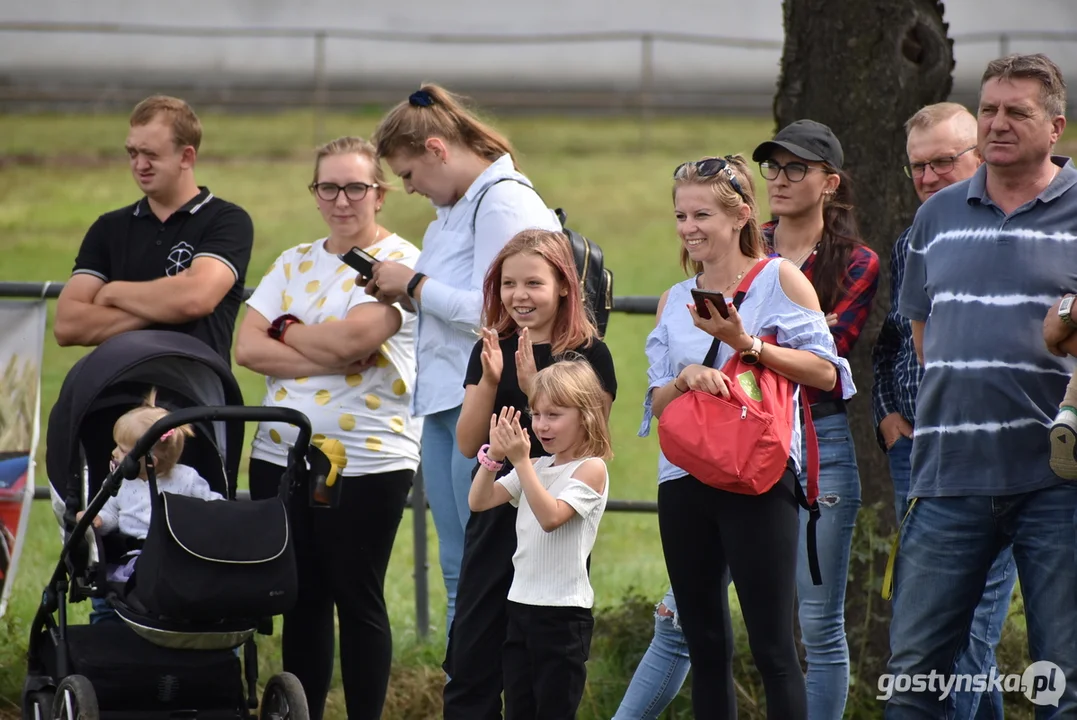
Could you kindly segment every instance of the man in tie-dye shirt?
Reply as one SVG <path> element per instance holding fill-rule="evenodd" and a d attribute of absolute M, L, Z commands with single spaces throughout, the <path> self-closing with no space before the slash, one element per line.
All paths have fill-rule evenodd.
<path fill-rule="evenodd" d="M 1041 338 L 1044 313 L 1065 289 L 1077 286 L 1077 169 L 1069 159 L 1051 154 L 1065 126 L 1065 86 L 1057 66 L 1043 55 L 1005 57 L 991 62 L 983 76 L 978 113 L 978 148 L 985 162 L 971 178 L 940 190 L 922 205 L 909 232 L 909 254 L 898 310 L 911 321 L 915 345 L 925 370 L 916 405 L 909 512 L 902 527 L 895 569 L 890 675 L 952 675 L 953 661 L 963 648 L 991 566 L 1004 548 L 1012 548 L 1025 601 L 1030 655 L 1034 661 L 1050 661 L 1060 668 L 1053 680 L 1059 718 L 1077 714 L 1077 553 L 1074 549 L 1077 484 L 1060 479 L 1050 468 L 1047 432 L 1075 362 L 1049 353 Z M 885 718 L 944 717 L 949 700 L 943 693 L 908 690 L 891 695 Z"/>

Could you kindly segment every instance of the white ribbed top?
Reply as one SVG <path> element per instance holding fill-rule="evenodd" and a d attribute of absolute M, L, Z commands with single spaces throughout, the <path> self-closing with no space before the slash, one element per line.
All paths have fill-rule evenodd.
<path fill-rule="evenodd" d="M 608 474 L 601 494 L 573 476 L 577 468 L 591 458 L 585 458 L 553 467 L 554 457 L 546 456 L 535 460 L 534 468 L 541 483 L 555 499 L 562 500 L 574 508 L 577 514 L 551 533 L 543 530 L 528 503 L 515 469 L 497 481 L 509 491 L 512 505 L 518 507 L 516 527 L 518 541 L 513 560 L 515 572 L 507 600 L 523 604 L 541 606 L 593 607 L 594 593 L 587 574 L 586 561 L 594 545 L 600 520 L 607 502 L 609 486 Z"/>

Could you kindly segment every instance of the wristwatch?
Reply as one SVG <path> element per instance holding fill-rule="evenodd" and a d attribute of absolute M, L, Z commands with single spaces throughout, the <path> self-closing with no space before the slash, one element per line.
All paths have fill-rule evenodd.
<path fill-rule="evenodd" d="M 1058 316 L 1067 327 L 1073 328 L 1077 328 L 1077 322 L 1071 317 L 1071 313 L 1075 300 L 1077 300 L 1077 296 L 1073 295 L 1066 295 L 1061 302 L 1058 311 Z"/>
<path fill-rule="evenodd" d="M 748 365 L 753 365 L 758 363 L 763 349 L 763 343 L 759 337 L 751 336 L 752 340 L 752 344 L 748 349 L 741 351 L 741 361 Z"/>
<path fill-rule="evenodd" d="M 415 272 L 412 279 L 409 282 L 406 288 L 406 294 L 413 299 L 415 290 L 420 282 L 427 276 L 420 272 Z"/>

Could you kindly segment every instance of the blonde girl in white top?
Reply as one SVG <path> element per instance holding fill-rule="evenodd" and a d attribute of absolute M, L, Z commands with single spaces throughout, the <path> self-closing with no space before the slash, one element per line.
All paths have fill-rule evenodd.
<path fill-rule="evenodd" d="M 380 225 L 376 219 L 385 199 L 386 179 L 370 142 L 346 136 L 319 148 L 310 193 L 330 233 L 324 238 L 286 250 L 272 265 L 252 295 L 239 330 L 236 362 L 266 376 L 265 406 L 284 406 L 300 410 L 311 419 L 314 443 L 338 458 L 339 506 L 312 509 L 303 497 L 292 513 L 301 586 L 297 606 L 283 617 L 283 665 L 300 679 L 308 698 L 311 719 L 320 720 L 334 672 L 334 605 L 339 622 L 341 672 L 348 718 L 361 720 L 381 717 L 392 658 L 392 638 L 384 596 L 384 579 L 397 530 L 418 463 L 421 423 L 408 412 L 416 376 L 414 345 L 416 316 L 397 305 L 378 302 L 355 283 L 356 273 L 338 257 L 356 246 L 373 256 L 413 266 L 419 257 L 418 248 Z M 254 440 L 249 475 L 252 498 L 275 497 L 297 430 L 286 423 L 260 423 Z"/>
<path fill-rule="evenodd" d="M 508 630 L 503 656 L 506 720 L 538 717 L 551 720 L 574 718 L 584 691 L 593 621 L 594 596 L 586 566 L 608 498 L 608 475 L 605 461 L 612 456 L 606 412 L 606 393 L 589 362 L 566 359 L 537 372 L 533 380 L 531 397 L 532 429 L 549 455 L 530 460 L 531 442 L 528 431 L 519 425 L 520 410 L 504 407 L 490 418 L 490 443 L 479 450 L 479 467 L 468 497 L 472 511 L 484 511 L 508 502 L 517 506 L 517 550 L 513 558 L 514 575 L 508 598 Z M 515 467 L 506 477 L 494 480 L 505 459 Z"/>

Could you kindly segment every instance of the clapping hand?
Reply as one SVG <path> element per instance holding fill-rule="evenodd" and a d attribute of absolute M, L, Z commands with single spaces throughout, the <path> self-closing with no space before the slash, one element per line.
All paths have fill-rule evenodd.
<path fill-rule="evenodd" d="M 491 328 L 481 328 L 481 333 L 483 348 L 481 352 L 481 359 L 483 371 L 482 380 L 496 386 L 500 381 L 503 370 L 503 356 L 496 331 Z"/>
<path fill-rule="evenodd" d="M 529 329 L 525 327 L 519 332 L 518 349 L 515 356 L 519 388 L 530 397 L 530 385 L 537 371 L 533 351 L 533 346 L 529 334 Z"/>
<path fill-rule="evenodd" d="M 503 407 L 500 413 L 491 415 L 490 432 L 490 452 L 487 454 L 493 458 L 500 457 L 507 457 L 512 464 L 517 467 L 528 461 L 531 447 L 531 443 L 528 431 L 519 425 L 520 412 L 510 407 Z"/>

